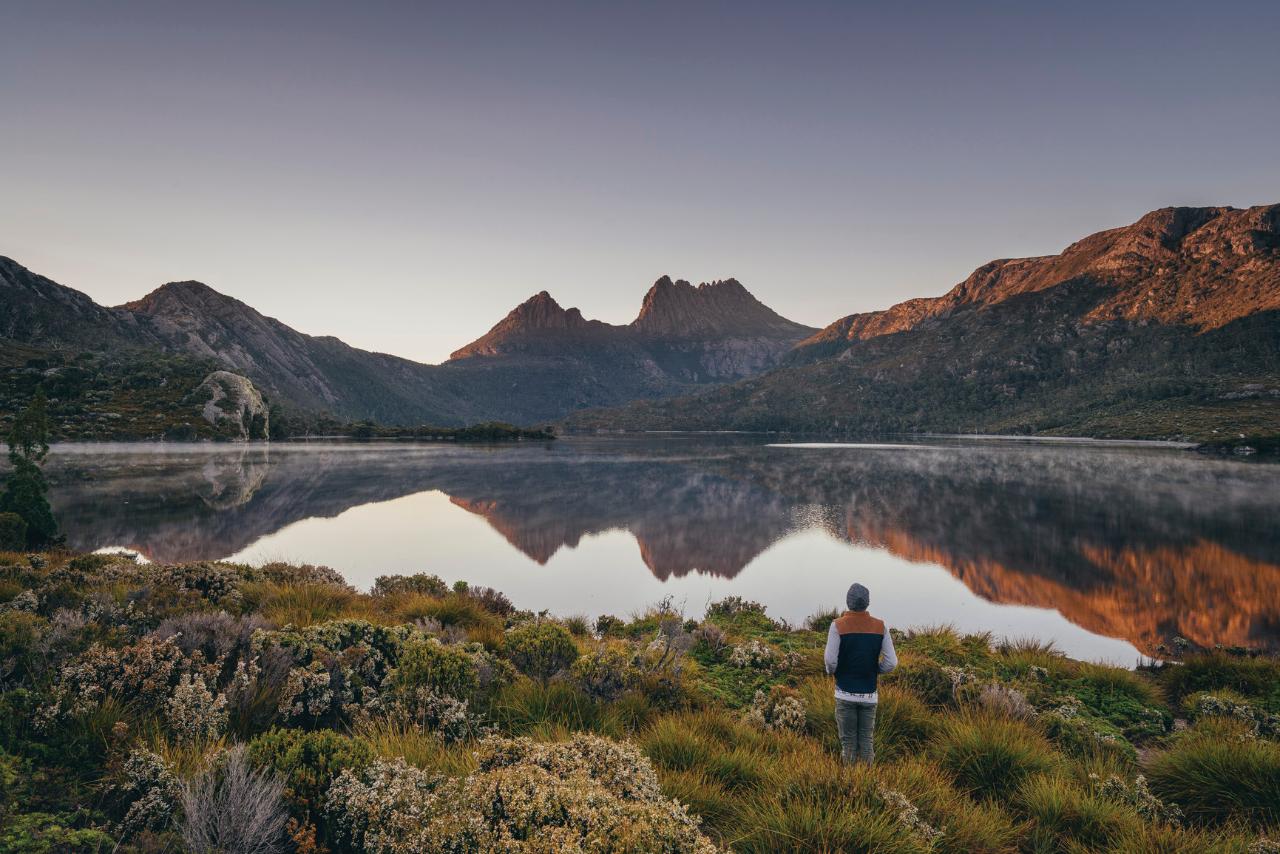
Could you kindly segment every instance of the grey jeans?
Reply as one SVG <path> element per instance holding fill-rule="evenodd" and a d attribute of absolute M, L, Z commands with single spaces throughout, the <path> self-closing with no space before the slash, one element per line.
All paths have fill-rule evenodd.
<path fill-rule="evenodd" d="M 873 703 L 861 703 L 835 699 L 835 715 L 844 761 L 851 763 L 863 761 L 869 764 L 874 761 L 874 733 L 877 705 Z"/>

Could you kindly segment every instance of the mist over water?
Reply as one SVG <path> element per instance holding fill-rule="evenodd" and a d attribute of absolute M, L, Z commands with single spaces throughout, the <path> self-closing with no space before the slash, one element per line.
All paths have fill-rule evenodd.
<path fill-rule="evenodd" d="M 872 588 L 872 611 L 896 627 L 951 623 L 963 630 L 1052 640 L 1072 656 L 1130 664 L 1177 634 L 1201 644 L 1275 646 L 1280 640 L 1280 533 L 1272 518 L 1280 502 L 1280 468 L 1160 448 L 1056 445 L 946 440 L 859 446 L 772 446 L 755 437 L 668 436 L 661 438 L 570 438 L 551 443 L 490 446 L 396 443 L 328 443 L 257 445 L 57 445 L 48 465 L 55 511 L 74 549 L 127 548 L 160 562 L 224 559 L 258 564 L 276 559 L 330 565 L 363 588 L 381 574 L 425 572 L 504 590 L 518 606 L 564 614 L 628 614 L 669 595 L 695 617 L 709 602 L 731 593 L 764 602 L 774 616 L 797 622 L 821 608 L 842 607 L 843 592 L 854 579 Z"/>

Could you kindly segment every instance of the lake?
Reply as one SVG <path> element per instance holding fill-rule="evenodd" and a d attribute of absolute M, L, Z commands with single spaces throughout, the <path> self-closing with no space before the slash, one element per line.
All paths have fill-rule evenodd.
<path fill-rule="evenodd" d="M 763 602 L 773 616 L 796 622 L 822 608 L 841 607 L 847 585 L 859 580 L 872 590 L 872 611 L 895 627 L 952 624 L 962 630 L 1051 640 L 1072 656 L 1131 665 L 1179 634 L 1199 644 L 1274 646 L 1280 641 L 1280 467 L 1154 446 L 941 439 L 893 444 L 775 445 L 762 437 L 676 435 L 650 438 L 568 438 L 553 442 L 488 445 L 321 442 L 262 445 L 96 444 L 55 446 L 47 467 L 53 505 L 71 546 L 83 550 L 125 548 L 159 563 L 216 559 L 257 564 L 275 560 L 330 565 L 362 589 L 382 574 L 425 572 L 503 590 L 519 607 L 567 615 L 631 614 L 667 596 L 695 617 L 712 601 L 733 594 Z"/>

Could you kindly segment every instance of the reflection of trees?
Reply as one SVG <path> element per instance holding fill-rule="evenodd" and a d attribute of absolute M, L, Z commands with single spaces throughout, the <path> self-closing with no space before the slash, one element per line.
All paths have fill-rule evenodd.
<path fill-rule="evenodd" d="M 1049 447 L 951 446 L 902 451 L 768 449 L 732 442 L 590 440 L 505 448 L 310 446 L 193 449 L 175 452 L 54 455 L 55 508 L 77 549 L 127 544 L 160 561 L 224 557 L 301 518 L 334 516 L 351 507 L 431 489 L 446 492 L 456 505 L 479 515 L 522 552 L 540 564 L 589 535 L 620 529 L 634 534 L 644 563 L 661 579 L 696 571 L 733 577 L 773 542 L 796 528 L 819 525 L 834 536 L 887 549 L 905 558 L 941 564 L 984 599 L 1054 608 L 1091 631 L 1126 638 L 1146 650 L 1173 633 L 1202 642 L 1273 643 L 1280 634 L 1280 531 L 1264 522 L 1280 503 L 1280 474 L 1272 469 L 1167 452 Z"/>

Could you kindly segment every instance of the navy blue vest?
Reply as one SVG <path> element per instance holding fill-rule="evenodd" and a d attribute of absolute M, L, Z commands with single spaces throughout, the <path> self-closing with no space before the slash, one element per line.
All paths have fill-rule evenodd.
<path fill-rule="evenodd" d="M 850 612 L 845 613 L 834 622 L 840 637 L 839 655 L 835 676 L 836 685 L 842 692 L 868 694 L 876 691 L 879 672 L 879 663 L 885 631 L 884 623 L 866 612 Z"/>

